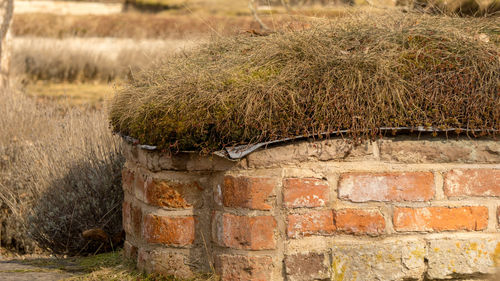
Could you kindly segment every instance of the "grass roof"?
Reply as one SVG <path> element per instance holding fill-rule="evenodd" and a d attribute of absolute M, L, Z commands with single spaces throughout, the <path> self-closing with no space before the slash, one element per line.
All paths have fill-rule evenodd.
<path fill-rule="evenodd" d="M 350 130 L 350 136 L 360 139 L 376 137 L 381 134 L 380 127 L 432 127 L 437 129 L 456 128 L 476 130 L 475 135 L 493 134 L 500 128 L 500 24 L 498 19 L 470 19 L 396 13 L 380 15 L 365 14 L 338 19 L 305 30 L 275 33 L 268 36 L 242 36 L 218 39 L 195 50 L 175 57 L 167 58 L 153 68 L 139 73 L 114 98 L 110 113 L 111 123 L 115 131 L 136 138 L 141 144 L 155 145 L 162 149 L 212 151 L 228 146 L 276 140 L 301 135 L 316 135 L 320 133 L 334 133 L 339 130 Z"/>

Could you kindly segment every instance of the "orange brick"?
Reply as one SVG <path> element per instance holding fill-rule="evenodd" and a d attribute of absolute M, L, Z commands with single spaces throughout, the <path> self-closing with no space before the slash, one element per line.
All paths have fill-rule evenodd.
<path fill-rule="evenodd" d="M 274 236 L 277 224 L 273 216 L 253 216 L 255 217 L 233 215 L 228 213 L 225 213 L 216 217 L 216 232 L 214 235 L 221 246 L 239 249 L 261 250 L 268 249 L 276 249 L 276 242 Z"/>
<path fill-rule="evenodd" d="M 149 243 L 160 243 L 169 245 L 182 246 L 190 245 L 194 242 L 195 230 L 195 221 L 193 217 L 170 217 L 160 216 L 149 214 L 144 218 L 143 233 L 144 238 Z"/>
<path fill-rule="evenodd" d="M 292 214 L 288 216 L 287 234 L 288 236 L 294 238 L 302 236 L 319 235 L 330 235 L 334 233 L 335 229 L 332 211 L 328 210 L 324 211 L 313 211 L 303 214 Z"/>
<path fill-rule="evenodd" d="M 380 201 L 427 201 L 433 198 L 434 194 L 434 175 L 430 172 L 405 172 L 383 173 L 377 173 L 360 172 L 356 173 L 348 173 L 341 176 L 339 187 L 339 198 L 346 199 L 355 202 Z"/>
<path fill-rule="evenodd" d="M 150 205 L 169 208 L 187 208 L 191 207 L 200 200 L 201 192 L 203 190 L 197 182 L 192 182 L 184 183 L 161 180 L 147 180 L 145 187 L 145 202 Z"/>
<path fill-rule="evenodd" d="M 500 196 L 500 170 L 496 169 L 458 169 L 450 171 L 445 174 L 444 189 L 446 196 Z"/>
<path fill-rule="evenodd" d="M 346 209 L 345 209 L 336 211 L 334 215 L 335 221 L 335 225 L 338 231 L 347 233 L 352 234 L 362 234 L 375 235 L 384 234 L 386 226 L 385 219 L 379 211 L 375 210 Z"/>
<path fill-rule="evenodd" d="M 218 255 L 215 260 L 215 266 L 216 272 L 220 277 L 222 281 L 270 281 L 272 277 L 273 263 L 271 256 L 252 256 L 230 255 L 222 254 L 224 255 Z"/>
<path fill-rule="evenodd" d="M 283 186 L 284 206 L 293 208 L 302 207 L 319 207 L 324 206 L 328 203 L 329 199 L 329 188 L 327 183 L 321 180 L 312 178 L 288 178 L 283 180 Z"/>
<path fill-rule="evenodd" d="M 484 230 L 488 224 L 488 208 L 483 206 L 467 206 L 463 207 L 435 207 L 413 208 L 396 208 L 394 211 L 393 223 L 396 231 L 451 231 L 462 230 L 473 231 Z"/>
<path fill-rule="evenodd" d="M 224 186 L 222 192 L 223 205 L 227 207 L 246 208 L 260 210 L 270 210 L 272 207 L 272 202 L 274 198 L 273 193 L 276 182 L 274 179 L 268 178 L 258 178 L 241 176 L 241 177 L 226 176 L 224 179 Z"/>

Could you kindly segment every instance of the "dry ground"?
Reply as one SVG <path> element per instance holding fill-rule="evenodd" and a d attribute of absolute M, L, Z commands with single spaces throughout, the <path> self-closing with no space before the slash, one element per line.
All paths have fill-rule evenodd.
<path fill-rule="evenodd" d="M 58 280 L 73 281 L 189 281 L 171 277 L 162 277 L 154 275 L 147 275 L 139 273 L 131 262 L 123 259 L 121 251 L 83 257 L 64 257 L 48 255 L 24 255 L 22 256 L 10 253 L 0 248 L 0 280 L 11 281 L 29 281 L 33 280 L 44 281 L 53 281 Z M 217 281 L 216 277 L 212 275 L 206 275 L 189 280 L 190 281 Z"/>

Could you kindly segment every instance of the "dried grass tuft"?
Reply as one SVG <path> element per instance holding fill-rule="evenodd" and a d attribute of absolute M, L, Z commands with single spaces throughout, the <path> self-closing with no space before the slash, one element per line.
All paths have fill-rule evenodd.
<path fill-rule="evenodd" d="M 185 55 L 167 59 L 156 67 L 135 76 L 128 86 L 117 94 L 111 107 L 110 118 L 114 130 L 138 139 L 142 144 L 157 145 L 162 149 L 212 151 L 228 146 L 275 140 L 301 135 L 314 135 L 348 129 L 352 138 L 365 139 L 379 136 L 381 127 L 422 126 L 442 129 L 459 128 L 478 131 L 475 135 L 494 134 L 500 128 L 500 62 L 499 57 L 500 27 L 496 19 L 470 19 L 394 13 L 381 15 L 365 14 L 343 18 L 303 31 L 279 33 L 261 37 L 242 36 L 217 40 Z"/>

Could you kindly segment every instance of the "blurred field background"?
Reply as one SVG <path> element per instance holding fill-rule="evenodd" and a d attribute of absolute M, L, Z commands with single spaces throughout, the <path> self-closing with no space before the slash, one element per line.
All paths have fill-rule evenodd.
<path fill-rule="evenodd" d="M 107 114 L 107 102 L 126 79 L 132 79 L 138 71 L 155 63 L 158 59 L 184 52 L 215 37 L 236 35 L 259 36 L 266 34 L 252 13 L 247 0 L 98 0 L 90 2 L 76 1 L 33 1 L 15 1 L 15 12 L 12 26 L 11 91 L 0 94 L 0 167 L 0 246 L 21 253 L 50 251 L 56 254 L 93 254 L 110 249 L 109 245 L 90 243 L 79 235 L 83 230 L 100 227 L 112 236 L 120 232 L 121 208 L 117 202 L 121 199 L 120 170 L 123 160 L 120 155 L 120 139 L 110 133 Z M 273 31 L 299 30 L 308 28 L 318 21 L 327 21 L 362 11 L 376 14 L 394 12 L 443 14 L 468 17 L 475 16 L 487 21 L 499 22 L 500 0 L 411 0 L 260 0 L 253 3 L 253 7 L 263 23 Z M 500 27 L 487 40 L 500 40 Z M 138 280 L 135 277 L 120 275 L 121 280 Z M 97 275 L 88 280 L 103 280 L 108 277 Z M 103 206 L 96 215 L 96 206 Z"/>
<path fill-rule="evenodd" d="M 156 58 L 188 49 L 213 36 L 224 36 L 252 32 L 261 28 L 253 16 L 247 0 L 106 0 L 87 2 L 33 0 L 29 1 L 17 1 L 12 28 L 14 38 L 13 71 L 18 83 L 28 95 L 57 100 L 70 97 L 70 103 L 81 104 L 88 100 L 93 105 L 105 100 L 126 76 L 144 67 Z M 319 18 L 334 18 L 364 10 L 419 10 L 428 12 L 485 16 L 491 16 L 500 9 L 500 0 L 458 0 L 443 2 L 439 0 L 261 0 L 254 3 L 255 9 L 264 24 L 274 30 L 297 29 L 307 27 L 310 21 Z"/>

